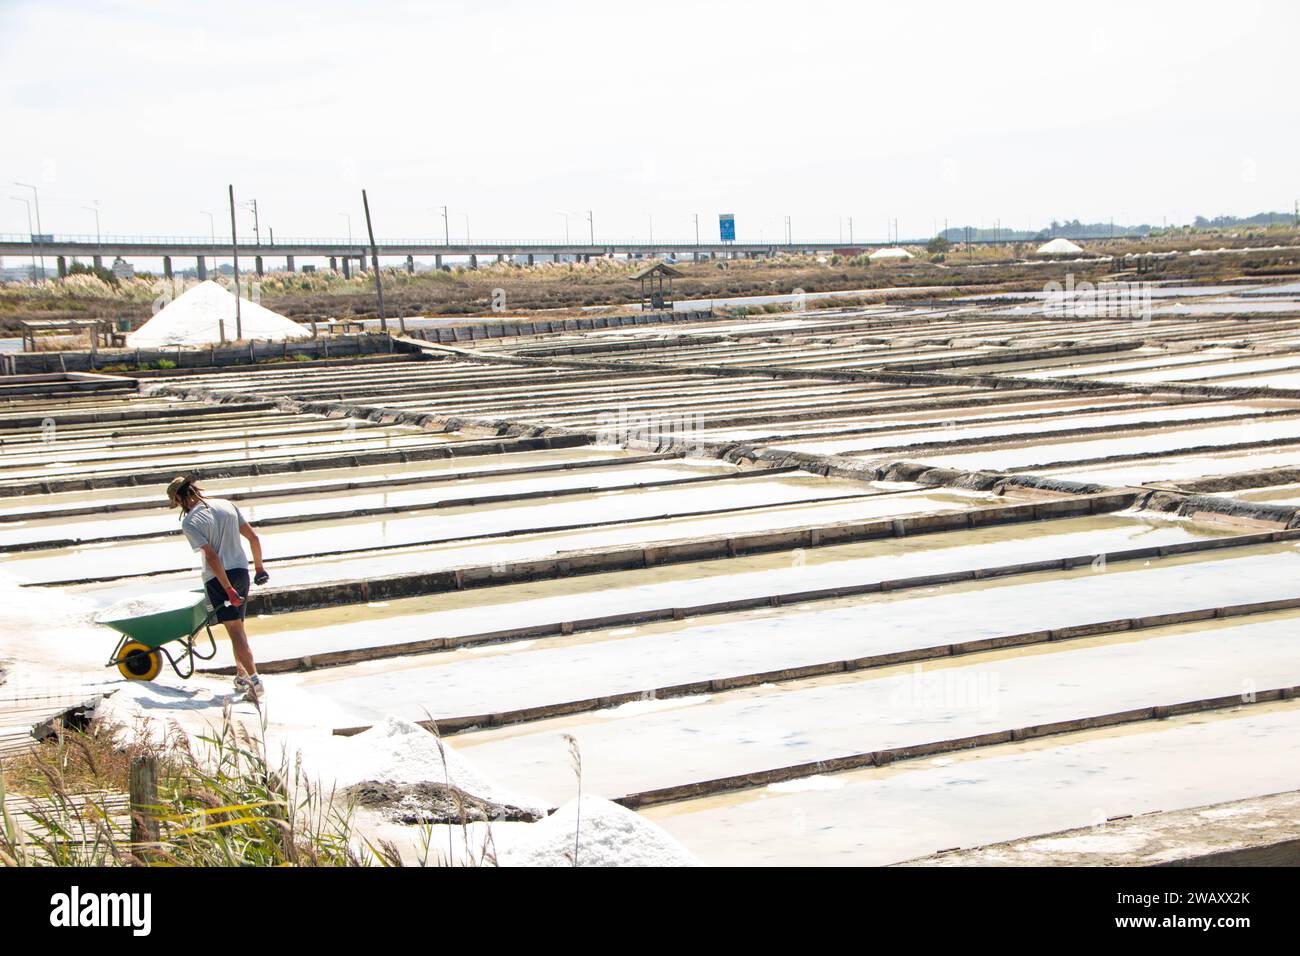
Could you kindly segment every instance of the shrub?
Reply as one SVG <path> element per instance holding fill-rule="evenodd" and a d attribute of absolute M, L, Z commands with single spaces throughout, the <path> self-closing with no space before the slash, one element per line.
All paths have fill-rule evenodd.
<path fill-rule="evenodd" d="M 102 266 L 87 265 L 83 263 L 75 262 L 66 270 L 69 276 L 79 275 L 83 274 L 93 276 L 109 286 L 116 287 L 120 285 L 118 277 L 110 270 Z"/>

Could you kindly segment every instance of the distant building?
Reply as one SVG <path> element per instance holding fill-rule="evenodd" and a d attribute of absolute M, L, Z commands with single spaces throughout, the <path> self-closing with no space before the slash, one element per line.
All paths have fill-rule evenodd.
<path fill-rule="evenodd" d="M 683 276 L 682 272 L 662 262 L 656 262 L 632 276 L 631 280 L 640 284 L 640 301 L 642 310 L 656 310 L 671 309 L 673 305 L 672 296 L 672 280 Z M 665 290 L 665 278 L 668 284 Z"/>
<path fill-rule="evenodd" d="M 135 275 L 134 267 L 118 256 L 112 263 L 111 270 L 114 276 L 119 279 L 133 279 Z"/>

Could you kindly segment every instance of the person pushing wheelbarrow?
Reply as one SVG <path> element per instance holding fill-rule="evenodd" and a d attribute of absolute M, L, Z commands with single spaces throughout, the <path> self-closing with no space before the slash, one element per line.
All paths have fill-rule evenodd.
<path fill-rule="evenodd" d="M 205 588 L 216 620 L 222 624 L 228 634 L 236 663 L 237 674 L 234 680 L 236 694 L 256 700 L 263 694 L 263 689 L 248 640 L 244 621 L 250 582 L 247 557 L 239 537 L 247 539 L 252 552 L 255 572 L 254 582 L 261 585 L 270 578 L 264 567 L 260 539 L 256 532 L 244 519 L 238 508 L 228 500 L 207 497 L 192 477 L 178 476 L 169 483 L 167 490 L 170 503 L 181 509 L 181 528 L 191 547 L 202 556 L 201 570 Z"/>

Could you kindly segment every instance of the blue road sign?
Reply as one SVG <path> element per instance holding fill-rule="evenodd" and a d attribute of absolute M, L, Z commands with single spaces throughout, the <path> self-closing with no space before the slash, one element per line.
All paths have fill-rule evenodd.
<path fill-rule="evenodd" d="M 721 241 L 735 241 L 735 219 L 734 214 L 726 213 L 719 215 L 720 237 Z"/>

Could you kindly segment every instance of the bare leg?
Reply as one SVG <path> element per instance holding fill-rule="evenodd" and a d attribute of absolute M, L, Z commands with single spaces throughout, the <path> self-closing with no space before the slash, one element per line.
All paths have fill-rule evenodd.
<path fill-rule="evenodd" d="M 234 620 L 222 623 L 229 637 L 236 662 L 238 673 L 243 676 L 256 676 L 256 665 L 248 641 L 243 620 Z"/>

